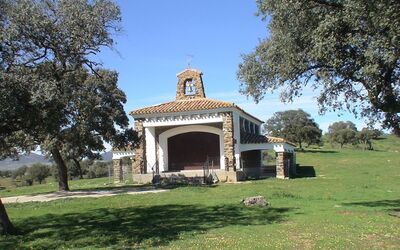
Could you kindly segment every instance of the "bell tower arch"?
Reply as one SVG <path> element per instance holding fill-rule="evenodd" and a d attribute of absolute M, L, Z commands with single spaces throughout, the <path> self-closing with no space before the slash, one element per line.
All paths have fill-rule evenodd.
<path fill-rule="evenodd" d="M 178 80 L 176 98 L 176 100 L 181 100 L 199 98 L 205 98 L 206 96 L 205 97 L 204 87 L 202 79 L 202 72 L 198 70 L 192 69 L 189 68 L 177 74 Z"/>

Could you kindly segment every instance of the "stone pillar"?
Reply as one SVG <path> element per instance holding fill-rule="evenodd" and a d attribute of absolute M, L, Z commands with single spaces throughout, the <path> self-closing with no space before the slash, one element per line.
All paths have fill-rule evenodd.
<path fill-rule="evenodd" d="M 122 159 L 113 159 L 113 182 L 116 183 L 121 183 L 123 180 Z"/>
<path fill-rule="evenodd" d="M 132 174 L 141 174 L 146 173 L 146 140 L 144 131 L 143 122 L 142 120 L 136 120 L 135 123 L 135 129 L 138 133 L 139 141 L 137 146 L 135 149 L 135 154 L 134 159 L 132 163 Z"/>
<path fill-rule="evenodd" d="M 234 152 L 234 148 L 233 119 L 231 111 L 223 114 L 223 123 L 224 143 L 224 151 L 226 171 L 235 171 L 236 165 L 235 167 Z"/>
<path fill-rule="evenodd" d="M 276 178 L 283 179 L 288 178 L 289 176 L 289 168 L 287 158 L 287 153 L 283 152 L 277 152 L 276 155 Z"/>

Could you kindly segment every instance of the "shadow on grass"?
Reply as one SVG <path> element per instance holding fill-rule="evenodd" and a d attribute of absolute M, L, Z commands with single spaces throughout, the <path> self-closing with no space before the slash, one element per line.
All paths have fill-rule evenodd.
<path fill-rule="evenodd" d="M 316 173 L 314 167 L 312 166 L 301 166 L 301 165 L 296 167 L 296 176 L 293 178 L 305 178 L 316 177 Z"/>
<path fill-rule="evenodd" d="M 380 207 L 385 208 L 389 210 L 400 210 L 400 199 L 396 199 L 398 200 L 385 200 L 371 201 L 357 202 L 347 203 L 343 203 L 343 205 L 352 206 L 357 206 L 376 207 Z"/>
<path fill-rule="evenodd" d="M 385 140 L 388 138 L 384 137 L 377 137 L 379 138 L 375 138 L 372 140 L 378 140 L 376 141 L 381 140 Z"/>
<path fill-rule="evenodd" d="M 355 206 L 359 206 L 374 207 L 379 207 L 383 208 L 390 213 L 389 214 L 389 215 L 394 216 L 400 218 L 400 199 L 396 199 L 398 200 L 383 200 L 373 201 L 359 202 L 347 203 L 343 203 L 344 205 Z"/>
<path fill-rule="evenodd" d="M 169 205 L 122 208 L 108 208 L 96 209 L 79 213 L 70 213 L 62 215 L 48 214 L 41 216 L 28 218 L 17 223 L 17 227 L 23 230 L 20 236 L 5 237 L 0 243 L 0 249 L 23 249 L 32 246 L 39 249 L 72 248 L 88 247 L 95 248 L 113 247 L 124 248 L 145 248 L 155 246 L 164 246 L 175 240 L 179 239 L 181 234 L 195 234 L 204 233 L 209 230 L 234 225 L 263 225 L 285 221 L 285 215 L 295 208 L 261 208 L 257 207 L 249 208 L 239 205 L 213 206 L 191 205 Z"/>
<path fill-rule="evenodd" d="M 109 191 L 118 190 L 116 191 L 122 190 L 139 189 L 146 190 L 153 189 L 153 186 L 150 184 L 123 184 L 125 185 L 115 186 L 100 186 L 96 187 L 80 188 L 72 188 L 71 191 Z"/>

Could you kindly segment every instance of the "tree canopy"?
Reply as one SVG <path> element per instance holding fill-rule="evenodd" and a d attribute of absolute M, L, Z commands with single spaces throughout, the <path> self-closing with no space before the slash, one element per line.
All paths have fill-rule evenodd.
<path fill-rule="evenodd" d="M 373 150 L 372 144 L 372 140 L 377 138 L 382 135 L 382 133 L 381 131 L 377 129 L 363 128 L 358 134 L 358 139 L 360 142 L 364 144 L 364 149 L 371 150 Z"/>
<path fill-rule="evenodd" d="M 357 143 L 357 129 L 355 124 L 349 121 L 345 122 L 341 121 L 337 122 L 335 122 L 328 127 L 328 136 L 331 143 L 339 143 L 341 148 L 346 144 L 353 144 Z"/>
<path fill-rule="evenodd" d="M 267 120 L 264 126 L 264 129 L 267 134 L 271 136 L 281 137 L 298 144 L 301 149 L 304 143 L 311 144 L 320 144 L 321 142 L 322 131 L 319 128 L 317 123 L 313 120 L 309 114 L 299 108 L 298 110 L 289 110 L 281 112 L 276 112 L 271 118 Z"/>
<path fill-rule="evenodd" d="M 126 102 L 126 95 L 117 87 L 118 77 L 117 72 L 103 69 L 101 64 L 92 58 L 104 47 L 112 48 L 114 44 L 113 35 L 120 30 L 119 23 L 121 18 L 119 8 L 112 0 L 40 0 L 36 1 L 24 0 L 0 0 L 0 153 L 0 157 L 15 156 L 21 153 L 30 151 L 38 145 L 53 158 L 57 165 L 60 190 L 69 190 L 65 159 L 91 156 L 93 151 L 104 150 L 104 140 L 118 147 L 122 147 L 135 140 L 135 133 L 128 126 L 128 119 L 122 105 Z M 4 220 L 3 225 L 8 223 Z"/>
<path fill-rule="evenodd" d="M 256 102 L 260 101 L 267 91 L 281 90 L 281 100 L 288 102 L 301 95 L 304 88 L 308 87 L 319 93 L 317 97 L 321 113 L 330 110 L 337 110 L 346 109 L 367 119 L 372 123 L 383 118 L 384 127 L 393 129 L 396 134 L 400 134 L 400 1 L 390 0 L 365 1 L 361 0 L 299 0 L 289 1 L 257 0 L 258 13 L 267 23 L 269 30 L 269 36 L 261 41 L 254 51 L 243 56 L 243 62 L 239 65 L 238 78 L 242 83 L 241 92 L 254 98 Z"/>
<path fill-rule="evenodd" d="M 13 1 L 1 0 L 2 7 L 0 21 L 0 44 L 1 48 L 0 61 L 0 103 L 2 111 L 0 115 L 0 146 L 1 158 L 32 150 L 37 144 L 53 158 L 59 168 L 60 190 L 68 190 L 65 156 L 77 157 L 92 156 L 92 152 L 104 149 L 103 141 L 109 142 L 117 146 L 123 146 L 135 139 L 134 132 L 128 129 L 128 119 L 122 105 L 126 102 L 125 94 L 117 86 L 118 76 L 116 72 L 100 68 L 101 64 L 92 59 L 104 47 L 113 47 L 114 43 L 112 37 L 114 33 L 119 31 L 120 9 L 114 2 L 107 0 L 88 1 L 84 0 L 49 0 L 31 1 L 25 0 Z"/>

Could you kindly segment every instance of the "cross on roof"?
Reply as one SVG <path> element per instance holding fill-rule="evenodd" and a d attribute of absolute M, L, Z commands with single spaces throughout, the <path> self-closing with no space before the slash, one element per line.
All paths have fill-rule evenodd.
<path fill-rule="evenodd" d="M 189 69 L 191 66 L 192 61 L 194 57 L 193 55 L 190 54 L 186 55 L 187 59 L 186 58 L 188 67 Z"/>

